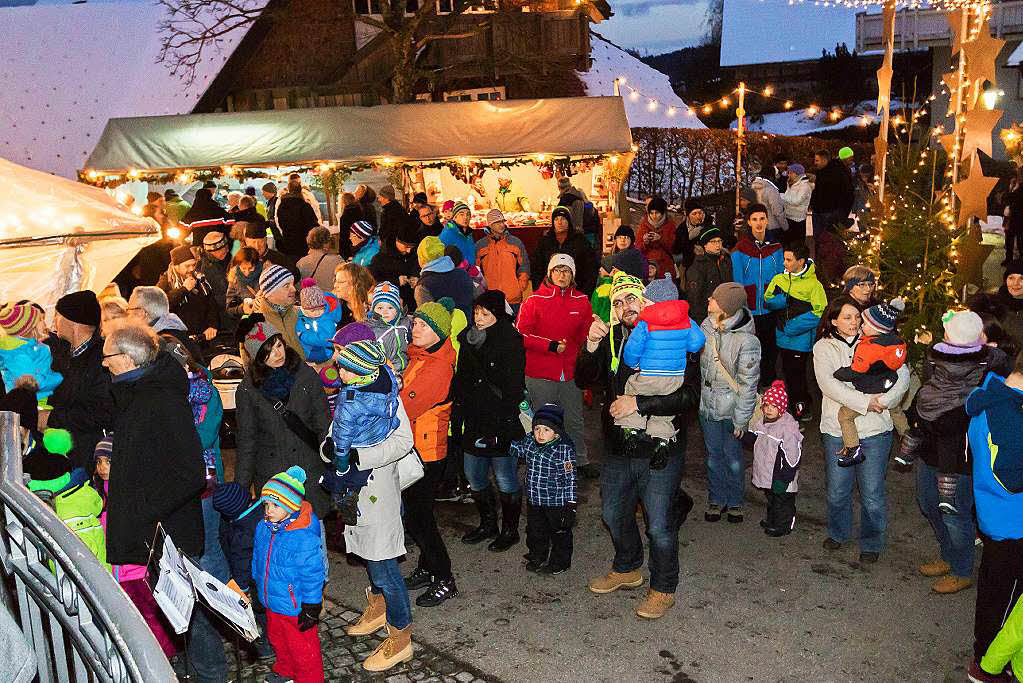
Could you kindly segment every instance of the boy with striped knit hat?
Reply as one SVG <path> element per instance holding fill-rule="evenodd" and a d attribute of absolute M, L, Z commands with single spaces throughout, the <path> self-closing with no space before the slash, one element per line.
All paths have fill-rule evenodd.
<path fill-rule="evenodd" d="M 370 312 L 366 323 L 373 331 L 387 362 L 396 373 L 401 373 L 408 364 L 408 344 L 410 335 L 411 321 L 405 313 L 399 289 L 392 282 L 385 281 L 376 285 L 372 292 L 370 304 Z"/>

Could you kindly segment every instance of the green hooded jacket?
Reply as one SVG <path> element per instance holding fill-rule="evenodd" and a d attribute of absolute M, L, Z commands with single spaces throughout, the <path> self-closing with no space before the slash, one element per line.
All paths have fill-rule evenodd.
<path fill-rule="evenodd" d="M 105 534 L 100 519 L 103 508 L 103 501 L 98 492 L 87 483 L 65 491 L 54 498 L 54 508 L 58 517 L 87 545 L 109 572 L 110 566 L 106 561 L 106 547 Z"/>

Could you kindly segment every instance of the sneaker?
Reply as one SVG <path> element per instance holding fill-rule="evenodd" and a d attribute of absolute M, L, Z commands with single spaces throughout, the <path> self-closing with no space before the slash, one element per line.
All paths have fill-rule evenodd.
<path fill-rule="evenodd" d="M 972 586 L 973 582 L 971 578 L 948 575 L 940 578 L 932 584 L 932 591 L 941 594 L 952 594 L 968 588 Z"/>
<path fill-rule="evenodd" d="M 675 600 L 673 594 L 663 593 L 649 589 L 645 598 L 635 610 L 637 616 L 647 619 L 659 619 L 665 614 L 667 610 L 674 606 Z"/>
<path fill-rule="evenodd" d="M 588 583 L 589 590 L 594 593 L 599 594 L 607 594 L 623 588 L 636 588 L 642 585 L 644 580 L 642 574 L 638 569 L 633 571 L 621 573 L 612 571 L 605 575 L 591 579 Z"/>
<path fill-rule="evenodd" d="M 829 550 L 837 550 L 843 547 L 841 543 L 829 537 L 824 540 L 822 545 L 824 549 Z"/>
<path fill-rule="evenodd" d="M 938 505 L 939 511 L 944 514 L 957 515 L 959 511 L 953 501 L 942 500 Z"/>
<path fill-rule="evenodd" d="M 525 567 L 526 571 L 533 573 L 538 573 L 541 569 L 545 567 L 546 561 L 540 560 L 535 560 L 527 558 L 525 563 Z"/>
<path fill-rule="evenodd" d="M 265 683 L 292 683 L 293 679 L 283 676 L 275 672 L 270 671 L 264 680 Z"/>
<path fill-rule="evenodd" d="M 733 506 L 726 508 L 727 521 L 730 523 L 740 523 L 744 521 L 744 516 L 741 507 Z"/>
<path fill-rule="evenodd" d="M 432 582 L 431 574 L 421 568 L 417 568 L 407 577 L 403 579 L 407 590 L 416 590 L 428 586 Z"/>
<path fill-rule="evenodd" d="M 550 575 L 552 576 L 561 574 L 567 571 L 571 566 L 555 567 L 550 565 L 546 565 L 538 569 L 536 573 L 543 575 Z"/>
<path fill-rule="evenodd" d="M 416 598 L 416 605 L 424 607 L 430 607 L 437 606 L 445 601 L 458 595 L 458 591 L 454 579 L 450 578 L 445 580 L 435 581 L 431 584 L 427 591 Z"/>
<path fill-rule="evenodd" d="M 843 448 L 837 455 L 837 465 L 844 468 L 856 465 L 862 463 L 865 459 L 865 455 L 859 445 L 852 448 Z"/>
<path fill-rule="evenodd" d="M 995 674 L 988 673 L 981 668 L 977 660 L 973 660 L 968 669 L 967 676 L 967 680 L 973 683 L 1008 683 L 1012 680 L 1003 673 Z"/>
<path fill-rule="evenodd" d="M 920 565 L 918 568 L 919 573 L 926 577 L 941 577 L 947 575 L 951 570 L 950 565 L 941 559 L 940 559 Z"/>
<path fill-rule="evenodd" d="M 792 532 L 792 527 L 788 526 L 776 528 L 772 527 L 765 527 L 764 532 L 767 536 L 772 537 L 780 537 L 788 535 Z"/>
<path fill-rule="evenodd" d="M 722 514 L 722 507 L 715 504 L 709 504 L 704 516 L 705 521 L 710 522 L 715 522 L 720 521 Z"/>

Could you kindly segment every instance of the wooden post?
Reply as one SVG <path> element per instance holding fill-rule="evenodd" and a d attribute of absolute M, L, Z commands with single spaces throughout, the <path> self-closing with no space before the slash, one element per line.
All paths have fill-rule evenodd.
<path fill-rule="evenodd" d="M 736 191 L 735 200 L 736 216 L 740 215 L 740 205 L 742 174 L 742 151 L 744 139 L 744 120 L 745 112 L 744 107 L 745 85 L 741 81 L 738 86 L 738 104 L 736 113 L 737 117 L 737 141 L 736 164 L 735 174 L 736 180 Z"/>
<path fill-rule="evenodd" d="M 883 206 L 885 190 L 887 159 L 887 144 L 890 121 L 891 80 L 887 82 L 888 92 L 879 92 L 879 105 L 881 109 L 881 120 L 878 135 L 882 142 L 885 152 L 882 159 L 878 159 L 878 202 Z M 894 34 L 896 13 L 895 0 L 887 0 L 883 17 L 884 22 L 883 30 L 884 56 L 882 65 L 890 68 L 893 64 Z"/>

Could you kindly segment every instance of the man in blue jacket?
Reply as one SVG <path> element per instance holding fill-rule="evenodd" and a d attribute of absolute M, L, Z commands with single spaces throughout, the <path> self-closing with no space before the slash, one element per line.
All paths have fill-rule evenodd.
<path fill-rule="evenodd" d="M 778 352 L 776 342 L 776 315 L 764 303 L 764 293 L 767 286 L 775 275 L 784 272 L 782 244 L 767 240 L 767 230 L 769 222 L 768 211 L 764 204 L 754 203 L 747 208 L 747 223 L 751 231 L 743 235 L 731 253 L 733 280 L 744 286 L 747 296 L 747 305 L 753 316 L 756 334 L 761 344 L 760 386 L 770 386 L 776 377 L 775 365 Z"/>

